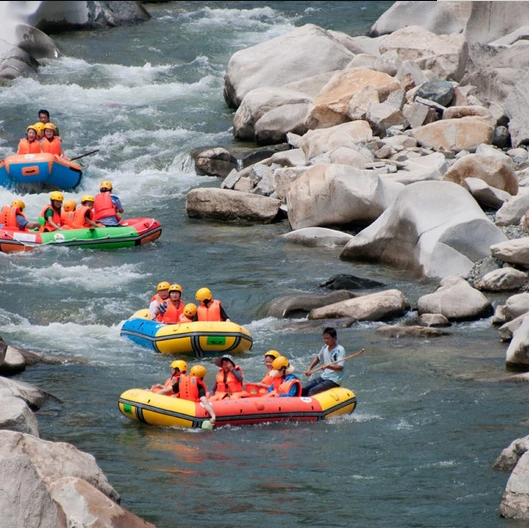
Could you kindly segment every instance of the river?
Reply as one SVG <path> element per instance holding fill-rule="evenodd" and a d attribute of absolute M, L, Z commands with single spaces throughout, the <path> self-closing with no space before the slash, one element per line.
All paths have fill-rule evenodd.
<path fill-rule="evenodd" d="M 321 423 L 222 428 L 211 432 L 148 427 L 125 419 L 116 408 L 120 393 L 132 387 L 145 387 L 167 379 L 171 359 L 145 350 L 119 335 L 126 317 L 145 306 L 161 280 L 182 284 L 185 300 L 192 303 L 196 289 L 206 286 L 222 301 L 231 318 L 249 328 L 255 341 L 251 352 L 237 359 L 250 382 L 263 377 L 263 353 L 273 347 L 289 357 L 300 375 L 323 343 L 320 330 L 308 329 L 300 319 L 289 323 L 266 316 L 268 303 L 286 294 L 323 293 L 320 283 L 341 272 L 375 280 L 404 292 L 413 307 L 419 296 L 434 291 L 436 284 L 410 281 L 404 272 L 382 266 L 339 261 L 339 250 L 307 248 L 286 243 L 277 236 L 290 230 L 287 222 L 263 226 L 232 225 L 187 218 L 185 207 L 186 192 L 198 186 L 220 186 L 220 179 L 196 175 L 189 152 L 213 146 L 240 148 L 231 133 L 233 111 L 223 102 L 223 76 L 232 53 L 308 23 L 361 36 L 393 2 L 170 2 L 145 5 L 153 19 L 135 26 L 52 35 L 64 55 L 58 60 L 43 61 L 36 78 L 19 79 L 0 91 L 0 157 L 11 155 L 26 127 L 36 121 L 39 108 L 47 108 L 60 129 L 66 154 L 72 157 L 97 149 L 97 153 L 88 157 L 81 187 L 65 199 L 96 193 L 100 181 L 110 179 L 125 208 L 125 216 L 155 216 L 163 225 L 162 235 L 154 244 L 111 251 L 53 247 L 25 254 L 0 254 L 0 335 L 11 345 L 64 359 L 62 366 L 38 364 L 14 378 L 34 384 L 61 400 L 49 403 L 37 413 L 43 439 L 68 442 L 94 455 L 127 509 L 161 528 L 173 528 L 183 523 L 198 527 L 305 527 L 420 528 L 443 527 L 490 528 L 519 526 L 498 516 L 498 508 L 509 474 L 493 472 L 492 464 L 503 448 L 527 433 L 527 386 L 505 382 L 505 347 L 490 319 L 453 325 L 446 336 L 429 339 L 386 339 L 376 332 L 381 323 L 360 323 L 338 330 L 338 339 L 349 355 L 363 347 L 365 353 L 347 363 L 344 384 L 356 393 L 359 405 L 352 415 Z M 34 222 L 48 198 L 46 194 L 22 194 L 29 219 Z M 208 386 L 213 382 L 214 360 L 206 359 Z M 21 196 L 1 188 L 2 204 Z"/>

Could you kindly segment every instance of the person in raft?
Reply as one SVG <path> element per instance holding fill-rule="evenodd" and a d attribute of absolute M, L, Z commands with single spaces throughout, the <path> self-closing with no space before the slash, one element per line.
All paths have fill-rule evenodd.
<path fill-rule="evenodd" d="M 40 142 L 41 144 L 41 151 L 44 153 L 48 153 L 63 157 L 64 157 L 64 153 L 61 144 L 63 139 L 56 135 L 56 129 L 55 125 L 51 123 L 48 123 L 43 126 L 44 135 Z"/>
<path fill-rule="evenodd" d="M 230 320 L 222 305 L 221 301 L 212 298 L 212 292 L 207 288 L 201 288 L 195 293 L 196 300 L 200 303 L 197 309 L 196 320 L 199 321 L 230 321 Z"/>
<path fill-rule="evenodd" d="M 180 318 L 184 310 L 184 304 L 181 298 L 183 291 L 182 287 L 178 284 L 171 284 L 168 291 L 170 297 L 158 306 L 158 310 L 161 314 L 161 321 L 165 324 L 176 324 L 180 322 Z M 163 303 L 164 307 L 161 307 Z"/>
<path fill-rule="evenodd" d="M 166 380 L 164 384 L 156 384 L 151 387 L 150 391 L 160 394 L 165 395 L 172 396 L 174 395 L 173 386 L 177 383 L 180 376 L 187 373 L 187 363 L 182 360 L 175 360 L 170 364 L 171 370 L 171 376 Z"/>
<path fill-rule="evenodd" d="M 23 212 L 26 206 L 24 202 L 18 198 L 12 201 L 11 205 L 4 205 L 0 212 L 0 223 L 3 227 L 17 229 L 21 231 L 27 231 L 30 229 L 36 229 L 40 227 L 40 224 L 36 222 L 32 223 L 28 222 Z"/>
<path fill-rule="evenodd" d="M 152 296 L 149 306 L 149 314 L 151 320 L 160 322 L 167 305 L 169 298 L 169 293 L 170 283 L 166 281 L 161 281 L 157 286 L 157 293 Z"/>
<path fill-rule="evenodd" d="M 204 381 L 207 371 L 205 367 L 201 365 L 196 365 L 191 368 L 189 375 L 185 374 L 181 375 L 173 386 L 173 391 L 179 398 L 195 402 L 201 402 L 207 412 L 210 416 L 210 422 L 214 425 L 216 421 L 216 415 L 211 405 L 206 396 L 207 394 L 207 389 Z"/>
<path fill-rule="evenodd" d="M 39 121 L 32 125 L 35 129 L 37 131 L 39 140 L 44 137 L 44 126 L 47 124 L 54 124 L 50 122 L 50 114 L 48 110 L 44 109 L 40 109 L 38 112 L 38 117 Z M 52 125 L 54 126 L 55 135 L 60 136 L 58 127 L 56 125 Z"/>
<path fill-rule="evenodd" d="M 40 232 L 50 232 L 65 229 L 69 229 L 69 227 L 62 224 L 61 216 L 62 212 L 62 206 L 64 199 L 63 192 L 55 191 L 50 194 L 50 204 L 46 205 L 41 212 L 40 217 Z"/>
<path fill-rule="evenodd" d="M 189 303 L 184 306 L 184 308 L 183 312 L 180 316 L 179 323 L 188 323 L 193 322 L 195 316 L 197 311 L 197 306 L 193 303 Z"/>
<path fill-rule="evenodd" d="M 273 360 L 272 369 L 269 375 L 272 377 L 273 381 L 266 394 L 267 396 L 288 397 L 295 397 L 301 395 L 302 387 L 301 382 L 297 376 L 293 374 L 294 368 L 289 362 L 287 358 L 283 356 L 280 356 Z"/>
<path fill-rule="evenodd" d="M 41 153 L 41 146 L 40 142 L 38 138 L 38 133 L 36 129 L 32 126 L 28 126 L 26 130 L 25 137 L 19 140 L 17 154 L 21 155 L 30 154 L 37 154 Z"/>
<path fill-rule="evenodd" d="M 68 200 L 63 203 L 63 207 L 61 213 L 61 224 L 65 226 L 73 227 L 73 222 L 77 205 L 76 200 Z"/>
<path fill-rule="evenodd" d="M 273 379 L 270 374 L 272 370 L 273 361 L 281 355 L 277 350 L 268 350 L 264 355 L 264 360 L 267 371 L 260 383 L 246 383 L 246 389 L 250 394 L 255 395 L 264 395 L 272 384 L 273 383 Z"/>
<path fill-rule="evenodd" d="M 244 397 L 250 395 L 244 389 L 244 374 L 242 368 L 236 365 L 233 358 L 230 354 L 226 354 L 221 357 L 216 359 L 215 364 L 219 369 L 215 379 L 210 395 L 210 401 L 221 400 L 227 398 L 231 398 Z"/>
<path fill-rule="evenodd" d="M 322 371 L 321 375 L 303 386 L 302 396 L 311 396 L 334 387 L 339 387 L 344 375 L 344 362 L 342 360 L 345 356 L 345 351 L 343 347 L 337 343 L 337 333 L 335 329 L 331 327 L 326 327 L 323 331 L 323 338 L 324 344 L 319 352 L 310 364 L 304 376 L 311 376 L 312 370 L 318 363 L 322 362 L 325 367 Z M 329 365 L 332 361 L 337 363 Z"/>
<path fill-rule="evenodd" d="M 124 210 L 119 197 L 112 193 L 113 187 L 111 181 L 104 181 L 100 183 L 100 192 L 96 195 L 94 205 L 95 221 L 109 227 L 119 226 L 121 218 L 119 215 L 124 212 Z"/>
<path fill-rule="evenodd" d="M 88 228 L 92 230 L 97 227 L 105 227 L 94 221 L 94 214 L 93 210 L 94 204 L 94 198 L 89 195 L 84 195 L 81 199 L 81 205 L 76 209 L 73 220 L 72 225 L 73 228 L 76 229 Z"/>

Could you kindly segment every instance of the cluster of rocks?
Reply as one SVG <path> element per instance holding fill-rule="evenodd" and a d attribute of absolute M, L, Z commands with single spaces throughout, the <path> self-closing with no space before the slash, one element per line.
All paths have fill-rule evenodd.
<path fill-rule="evenodd" d="M 153 524 L 145 521 L 120 506 L 120 495 L 110 484 L 92 455 L 81 451 L 68 443 L 47 441 L 40 438 L 39 426 L 34 413 L 50 400 L 57 400 L 53 396 L 25 382 L 12 380 L 7 377 L 23 371 L 28 366 L 40 362 L 62 363 L 61 358 L 45 358 L 35 353 L 8 346 L 0 337 L 0 510 L 2 514 L 2 525 L 11 528 L 57 528 L 97 526 L 101 528 L 156 528 Z"/>

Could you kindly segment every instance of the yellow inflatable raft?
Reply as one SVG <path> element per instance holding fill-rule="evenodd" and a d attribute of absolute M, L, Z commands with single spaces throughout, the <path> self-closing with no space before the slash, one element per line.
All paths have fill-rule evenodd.
<path fill-rule="evenodd" d="M 314 422 L 345 414 L 351 414 L 356 407 L 356 396 L 350 389 L 338 387 L 323 392 L 311 397 L 278 397 L 256 396 L 210 402 L 216 415 L 215 428 L 228 425 L 249 425 L 262 423 L 303 421 Z M 133 388 L 121 394 L 118 404 L 120 412 L 128 419 L 155 426 L 175 426 L 187 428 L 206 428 L 202 425 L 210 418 L 201 403 L 158 394 L 148 390 Z"/>
<path fill-rule="evenodd" d="M 219 322 L 196 322 L 176 324 L 165 324 L 149 320 L 149 309 L 143 309 L 138 311 L 122 325 L 120 335 L 124 336 L 141 345 L 160 353 L 173 354 L 193 354 L 199 358 L 227 353 L 231 354 L 249 351 L 254 343 L 249 331 L 241 325 L 229 321 Z"/>

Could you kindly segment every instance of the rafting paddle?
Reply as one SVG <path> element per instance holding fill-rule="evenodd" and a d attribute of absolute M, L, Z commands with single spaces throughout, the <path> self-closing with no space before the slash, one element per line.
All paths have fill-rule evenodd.
<path fill-rule="evenodd" d="M 320 370 L 322 370 L 326 368 L 331 365 L 356 357 L 362 354 L 365 350 L 366 349 L 361 349 L 361 350 L 351 355 L 345 357 L 341 359 L 321 366 L 316 368 L 311 371 L 311 375 Z"/>
<path fill-rule="evenodd" d="M 70 161 L 74 161 L 82 158 L 93 154 L 99 152 L 99 149 L 97 149 L 92 151 L 76 157 L 70 159 Z"/>

